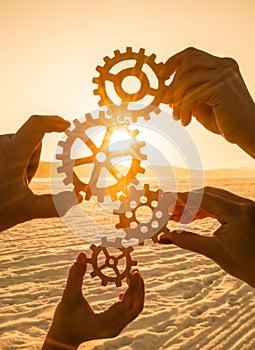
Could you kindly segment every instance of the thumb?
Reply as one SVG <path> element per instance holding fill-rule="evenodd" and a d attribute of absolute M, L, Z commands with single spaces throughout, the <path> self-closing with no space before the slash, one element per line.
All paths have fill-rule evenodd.
<path fill-rule="evenodd" d="M 216 245 L 216 241 L 214 236 L 205 236 L 190 232 L 186 231 L 182 231 L 181 233 L 177 233 L 177 231 L 173 231 L 171 232 L 165 233 L 160 236 L 159 243 L 164 244 L 168 244 L 172 243 L 176 245 L 181 248 L 189 250 L 206 256 L 213 259 L 214 255 L 217 251 Z"/>
<path fill-rule="evenodd" d="M 82 287 L 84 276 L 86 272 L 87 266 L 87 258 L 85 253 L 81 252 L 78 256 L 75 263 L 71 266 L 68 277 L 65 289 L 63 293 L 63 299 L 67 299 L 71 301 L 74 301 L 82 295 Z"/>

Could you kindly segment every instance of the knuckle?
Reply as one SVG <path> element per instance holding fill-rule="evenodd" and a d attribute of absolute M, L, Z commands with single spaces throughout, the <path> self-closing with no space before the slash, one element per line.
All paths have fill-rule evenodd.
<path fill-rule="evenodd" d="M 234 59 L 229 57 L 225 57 L 221 59 L 224 61 L 224 65 L 225 65 L 237 71 L 239 70 L 239 67 L 237 61 Z"/>
<path fill-rule="evenodd" d="M 193 54 L 198 51 L 197 49 L 191 46 L 189 47 L 187 47 L 184 51 L 188 54 Z"/>
<path fill-rule="evenodd" d="M 29 123 L 34 124 L 38 123 L 39 119 L 39 116 L 37 115 L 31 115 L 29 118 Z"/>

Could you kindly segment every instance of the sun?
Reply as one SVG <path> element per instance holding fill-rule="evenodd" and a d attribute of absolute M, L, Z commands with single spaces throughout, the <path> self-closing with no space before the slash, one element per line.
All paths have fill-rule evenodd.
<path fill-rule="evenodd" d="M 112 133 L 109 145 L 109 151 L 119 151 L 125 149 L 130 149 L 130 144 L 133 139 L 132 134 L 128 132 L 125 130 L 119 130 L 117 129 Z"/>

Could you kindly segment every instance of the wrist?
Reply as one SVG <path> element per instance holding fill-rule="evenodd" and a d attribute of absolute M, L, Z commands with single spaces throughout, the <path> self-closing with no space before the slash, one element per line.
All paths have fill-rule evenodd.
<path fill-rule="evenodd" d="M 42 350 L 74 350 L 78 349 L 79 344 L 77 344 L 69 338 L 64 329 L 61 331 L 57 331 L 50 328 L 46 337 L 43 345 Z"/>

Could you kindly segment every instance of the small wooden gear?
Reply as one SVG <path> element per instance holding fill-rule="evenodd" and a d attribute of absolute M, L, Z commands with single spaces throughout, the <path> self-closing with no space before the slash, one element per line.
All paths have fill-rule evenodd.
<path fill-rule="evenodd" d="M 126 233 L 125 239 L 129 240 L 134 238 L 138 240 L 139 244 L 143 243 L 147 239 L 152 238 L 153 242 L 158 242 L 158 235 L 161 233 L 166 233 L 170 231 L 166 226 L 171 216 L 168 211 L 168 204 L 162 194 L 162 190 L 153 191 L 149 189 L 149 185 L 145 184 L 143 189 L 138 189 L 132 185 L 129 188 L 130 195 L 128 200 L 121 203 L 119 209 L 114 211 L 113 213 L 119 216 L 119 222 L 116 226 L 117 229 L 123 228 Z M 142 207 L 150 208 L 152 213 L 151 218 L 148 222 L 144 222 L 137 217 L 137 210 Z"/>
<path fill-rule="evenodd" d="M 114 282 L 118 288 L 122 285 L 122 280 L 127 277 L 130 278 L 131 276 L 131 270 L 132 266 L 136 266 L 138 262 L 131 259 L 131 253 L 133 250 L 132 246 L 126 248 L 120 246 L 121 242 L 117 242 L 116 245 L 119 247 L 114 249 L 121 251 L 121 253 L 117 255 L 109 254 L 107 247 L 97 246 L 93 244 L 89 247 L 93 251 L 91 258 L 87 258 L 87 262 L 93 266 L 93 271 L 91 272 L 91 276 L 94 277 L 98 276 L 101 280 L 101 285 L 106 286 L 108 282 Z M 118 263 L 121 258 L 125 258 L 126 264 L 124 271 L 120 272 L 118 268 Z M 107 268 L 113 270 L 115 276 L 109 276 L 104 274 L 103 270 Z M 104 260 L 105 260 L 103 264 L 99 266 L 98 257 L 100 253 L 104 253 Z"/>

